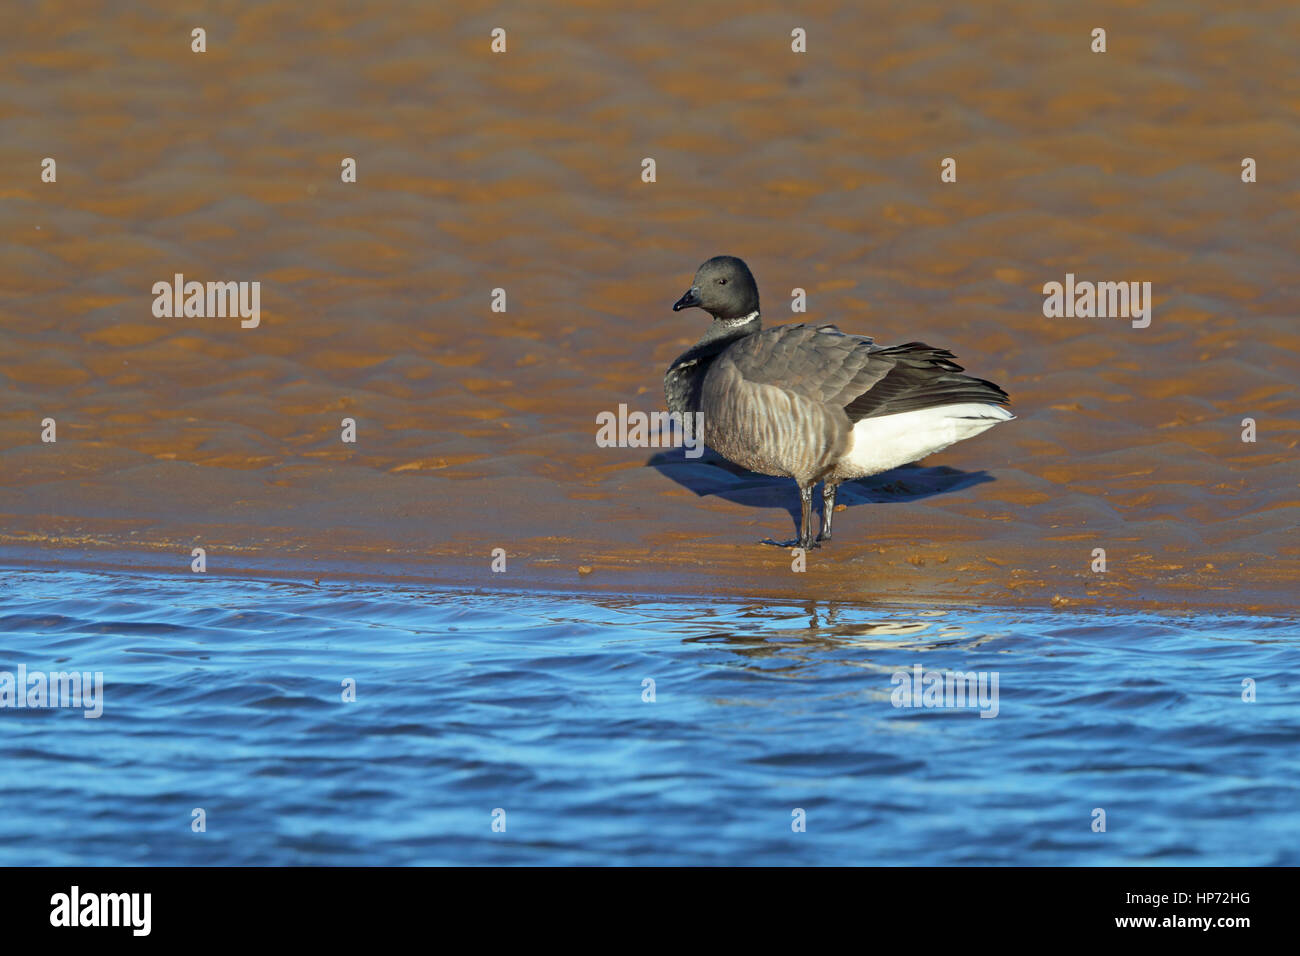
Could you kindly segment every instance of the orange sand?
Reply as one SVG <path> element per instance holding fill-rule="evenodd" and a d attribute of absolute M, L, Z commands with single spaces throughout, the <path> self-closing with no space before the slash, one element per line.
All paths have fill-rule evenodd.
<path fill-rule="evenodd" d="M 468 585 L 851 599 L 1292 609 L 1300 565 L 1300 408 L 1296 262 L 1300 254 L 1300 75 L 1293 67 L 1300 8 L 1281 1 L 1208 14 L 1171 1 L 1090 8 L 1025 2 L 936 6 L 887 4 L 717 5 L 702 22 L 695 3 L 493 5 L 476 14 L 423 4 L 220 5 L 191 24 L 163 4 L 37 5 L 10 19 L 0 40 L 0 395 L 0 545 L 8 563 L 75 562 L 188 570 L 190 547 L 205 546 L 211 573 L 378 574 Z M 1005 385 L 1020 419 L 846 495 L 834 541 L 793 574 L 788 552 L 754 542 L 791 536 L 794 490 L 703 463 L 647 468 L 654 450 L 596 448 L 595 417 L 601 410 L 662 408 L 662 370 L 702 332 L 702 313 L 668 311 L 700 261 L 719 252 L 744 256 L 760 281 L 765 321 L 826 320 L 886 343 L 917 340 L 952 349 L 970 372 Z M 1041 286 L 1069 272 L 1082 279 L 1151 281 L 1156 305 L 1150 329 L 1106 319 L 1044 319 Z M 150 286 L 178 271 L 193 279 L 262 281 L 262 326 L 244 331 L 236 319 L 154 319 Z M 940 466 L 986 479 L 918 498 L 916 489 L 958 481 Z M 1109 53 L 1088 52 L 1092 27 L 1109 29 Z M 192 26 L 208 28 L 208 54 L 189 53 Z M 492 27 L 508 29 L 508 54 L 488 53 Z M 1258 160 L 1259 183 L 1239 182 L 1241 157 Z M 339 183 L 342 157 L 358 159 L 358 183 Z M 808 290 L 808 314 L 789 314 L 792 288 Z M 809 53 L 789 52 L 792 27 L 808 30 Z M 359 443 L 339 442 L 341 418 L 357 419 Z M 58 159 L 58 183 L 39 182 L 42 157 Z M 958 183 L 940 183 L 939 161 L 957 158 Z M 42 418 L 58 420 L 58 444 L 40 443 Z M 508 312 L 489 311 L 493 288 L 507 289 Z M 657 159 L 657 183 L 640 182 L 644 156 Z M 505 575 L 488 569 L 495 547 L 510 555 Z M 1095 547 L 1107 549 L 1108 573 L 1090 572 Z M 1242 418 L 1257 420 L 1258 442 L 1241 442 Z"/>

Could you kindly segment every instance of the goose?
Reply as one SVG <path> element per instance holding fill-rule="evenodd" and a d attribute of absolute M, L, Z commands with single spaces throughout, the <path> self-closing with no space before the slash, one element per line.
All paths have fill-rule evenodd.
<path fill-rule="evenodd" d="M 671 362 L 664 379 L 668 411 L 679 415 L 684 428 L 699 420 L 703 435 L 690 434 L 733 463 L 760 474 L 794 478 L 801 498 L 801 520 L 797 538 L 780 546 L 810 549 L 830 539 L 836 489 L 845 481 L 877 474 L 924 457 L 1015 417 L 1006 407 L 1009 395 L 996 384 L 964 374 L 951 352 L 916 342 L 887 347 L 875 344 L 871 337 L 843 333 L 832 324 L 794 324 L 762 329 L 757 285 L 745 261 L 733 256 L 716 256 L 703 263 L 672 311 L 701 307 L 713 320 L 698 343 Z M 812 521 L 813 489 L 822 482 L 823 513 L 820 532 L 815 533 Z"/>

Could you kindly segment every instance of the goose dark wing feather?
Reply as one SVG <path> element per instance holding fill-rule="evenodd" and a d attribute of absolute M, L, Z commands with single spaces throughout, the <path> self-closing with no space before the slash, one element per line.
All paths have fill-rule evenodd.
<path fill-rule="evenodd" d="M 913 342 L 898 346 L 881 349 L 872 354 L 875 360 L 889 362 L 891 366 L 886 374 L 870 388 L 853 398 L 844 408 L 852 421 L 960 403 L 983 403 L 1006 406 L 1009 402 L 1008 394 L 994 383 L 963 374 L 963 367 L 955 363 L 952 352 Z"/>

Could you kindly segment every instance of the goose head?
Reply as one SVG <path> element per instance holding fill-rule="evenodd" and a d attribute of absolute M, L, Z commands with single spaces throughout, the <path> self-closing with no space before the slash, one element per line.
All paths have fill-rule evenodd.
<path fill-rule="evenodd" d="M 701 308 L 712 315 L 715 320 L 731 322 L 756 318 L 759 310 L 759 296 L 754 278 L 743 260 L 732 256 L 717 256 L 706 261 L 698 268 L 690 288 L 673 306 L 674 311 L 695 307 Z"/>

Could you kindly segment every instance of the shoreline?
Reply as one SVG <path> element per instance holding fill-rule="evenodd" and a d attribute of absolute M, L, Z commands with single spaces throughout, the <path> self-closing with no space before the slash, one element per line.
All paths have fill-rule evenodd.
<path fill-rule="evenodd" d="M 871 594 L 843 575 L 817 574 L 814 564 L 805 574 L 776 579 L 756 575 L 751 562 L 722 560 L 738 548 L 712 545 L 713 573 L 703 576 L 698 573 L 708 554 L 671 564 L 651 562 L 626 552 L 581 553 L 577 542 L 559 542 L 549 554 L 515 554 L 506 573 L 491 572 L 491 558 L 452 560 L 449 554 L 430 556 L 335 552 L 306 562 L 287 556 L 271 557 L 249 550 L 208 546 L 206 574 L 304 585 L 353 583 L 410 587 L 426 586 L 478 593 L 508 592 L 588 598 L 613 597 L 712 601 L 797 603 L 801 601 L 870 607 L 1049 610 L 1096 613 L 1205 614 L 1295 618 L 1286 572 L 1280 571 L 1273 586 L 1258 587 L 1246 594 L 1228 584 L 1209 592 L 1196 574 L 1168 580 L 1146 579 L 1142 593 L 1133 593 L 1118 579 L 1102 592 L 1084 592 L 1084 575 L 1056 578 L 1049 584 L 1027 583 L 1020 568 L 973 567 L 952 561 L 917 566 L 900 554 L 918 558 L 921 548 L 900 548 L 894 557 L 874 555 L 886 564 L 876 569 L 879 590 Z M 55 570 L 154 575 L 191 575 L 189 552 L 164 546 L 127 548 L 115 544 L 59 539 L 40 547 L 13 543 L 14 535 L 1 534 L 0 567 L 16 570 Z M 770 561 L 787 550 L 769 546 L 761 551 Z M 953 551 L 951 544 L 929 546 L 930 551 Z M 740 565 L 750 564 L 748 575 Z"/>

